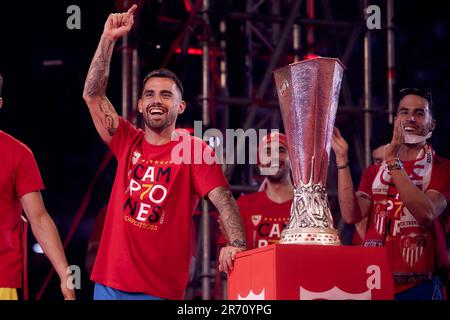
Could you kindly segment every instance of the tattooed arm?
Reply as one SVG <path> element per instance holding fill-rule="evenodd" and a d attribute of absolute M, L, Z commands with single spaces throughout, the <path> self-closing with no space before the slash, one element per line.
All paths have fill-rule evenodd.
<path fill-rule="evenodd" d="M 111 103 L 106 96 L 106 89 L 109 73 L 109 66 L 115 41 L 114 41 L 102 36 L 100 42 L 89 70 L 85 84 L 83 96 L 84 99 L 87 104 L 95 126 L 102 139 L 107 143 L 110 143 L 119 123 L 119 117 Z"/>
<path fill-rule="evenodd" d="M 239 209 L 235 200 L 231 192 L 228 188 L 221 186 L 223 187 L 218 187 L 209 192 L 208 196 L 219 212 L 226 238 L 229 240 L 230 244 L 222 248 L 219 257 L 219 271 L 230 272 L 233 268 L 233 262 L 235 259 L 237 253 L 246 250 L 246 239 L 242 221 L 239 213 Z"/>
<path fill-rule="evenodd" d="M 134 4 L 126 13 L 116 14 L 111 14 L 106 21 L 101 39 L 89 69 L 84 88 L 83 97 L 88 106 L 96 128 L 102 139 L 109 144 L 119 124 L 119 117 L 113 106 L 106 96 L 106 90 L 109 74 L 111 58 L 116 40 L 120 38 L 130 31 L 133 24 L 133 15 L 137 8 Z"/>

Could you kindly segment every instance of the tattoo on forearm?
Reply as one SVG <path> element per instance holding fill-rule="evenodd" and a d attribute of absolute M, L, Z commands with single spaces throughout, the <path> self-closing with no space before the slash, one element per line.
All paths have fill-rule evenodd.
<path fill-rule="evenodd" d="M 100 116 L 102 123 L 103 127 L 106 129 L 111 137 L 114 135 L 117 129 L 118 125 L 118 120 L 119 122 L 118 116 L 114 108 L 110 102 L 107 97 L 102 97 L 99 103 L 99 107 L 100 111 L 103 114 Z"/>
<path fill-rule="evenodd" d="M 239 209 L 235 201 L 231 192 L 228 188 L 220 187 L 215 189 L 210 193 L 209 197 L 219 211 L 222 218 L 224 229 L 227 234 L 230 241 L 237 239 L 245 240 L 245 236 L 243 227 L 241 219 L 239 213 Z"/>
<path fill-rule="evenodd" d="M 106 90 L 109 76 L 110 64 L 111 59 L 115 42 L 102 37 L 93 59 L 85 82 L 84 93 L 84 97 L 93 97 L 100 98 L 97 102 L 99 107 L 94 109 L 97 118 L 100 119 L 102 127 L 107 130 L 108 134 L 112 137 L 115 133 L 119 122 L 119 118 L 114 108 L 106 96 Z"/>
<path fill-rule="evenodd" d="M 99 45 L 95 54 L 88 73 L 85 84 L 84 94 L 90 97 L 95 96 L 101 96 L 105 95 L 109 74 L 110 67 L 110 63 L 112 55 L 115 42 L 104 38 L 101 38 Z"/>

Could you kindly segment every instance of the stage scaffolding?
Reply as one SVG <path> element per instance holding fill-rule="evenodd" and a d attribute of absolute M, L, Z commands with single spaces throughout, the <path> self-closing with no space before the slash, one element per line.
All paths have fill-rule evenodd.
<path fill-rule="evenodd" d="M 177 44 L 185 54 L 190 45 L 201 49 L 202 58 L 201 79 L 201 94 L 198 103 L 202 110 L 203 130 L 213 125 L 224 133 L 226 128 L 232 128 L 231 123 L 236 115 L 240 117 L 240 126 L 243 130 L 266 128 L 283 129 L 275 91 L 272 71 L 278 67 L 316 55 L 338 57 L 347 67 L 341 89 L 341 96 L 336 123 L 347 127 L 353 134 L 345 136 L 354 154 L 352 168 L 359 172 L 370 163 L 370 138 L 372 134 L 373 116 L 385 116 L 391 123 L 394 106 L 395 67 L 394 0 L 375 1 L 363 0 L 346 1 L 330 0 L 193 0 L 181 0 L 189 9 L 189 16 L 182 31 L 166 55 L 163 66 L 173 57 Z M 211 228 L 216 228 L 216 223 L 211 223 L 210 206 L 204 199 L 201 203 L 201 217 L 198 232 L 196 261 L 188 298 L 200 297 L 196 292 L 201 291 L 201 299 L 224 298 L 226 293 L 212 293 L 213 288 L 221 287 L 216 283 L 225 277 L 217 277 L 214 253 L 215 244 L 211 243 Z M 139 66 L 136 48 L 131 47 L 127 37 L 122 44 L 122 80 L 123 84 L 122 111 L 125 118 L 134 111 L 129 106 L 136 106 L 139 81 Z M 235 193 L 256 191 L 258 187 L 254 166 L 238 166 L 231 164 L 222 167 Z M 386 69 L 375 68 L 372 53 L 372 36 L 374 32 L 386 32 Z M 372 78 L 373 73 L 386 73 L 386 104 L 375 103 L 372 98 L 373 85 Z M 373 3 L 381 8 L 382 30 L 369 30 L 366 25 L 366 8 Z M 328 193 L 331 203 L 336 202 L 336 174 L 332 156 L 328 184 Z M 234 30 L 232 41 L 241 43 L 241 55 L 236 56 L 236 51 L 230 50 L 230 29 Z M 362 88 L 350 87 L 350 78 L 363 78 Z M 243 141 L 238 141 L 235 154 L 243 152 L 245 146 Z M 339 214 L 335 211 L 337 228 L 342 231 L 344 225 L 339 219 Z M 240 82 L 241 91 L 232 88 L 232 82 Z M 243 68 L 237 71 L 235 65 L 239 65 Z M 361 61 L 361 65 L 355 65 L 354 61 Z M 234 75 L 240 73 L 239 79 Z"/>

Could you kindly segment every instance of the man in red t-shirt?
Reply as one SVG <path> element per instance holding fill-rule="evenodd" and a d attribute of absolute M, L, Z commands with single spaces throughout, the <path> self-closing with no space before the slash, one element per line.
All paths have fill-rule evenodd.
<path fill-rule="evenodd" d="M 408 88 L 400 91 L 398 108 L 391 141 L 384 149 L 384 160 L 381 166 L 372 166 L 364 171 L 357 194 L 354 191 L 350 171 L 348 167 L 348 146 L 336 127 L 333 136 L 332 147 L 336 155 L 338 170 L 338 193 L 342 217 L 348 223 L 354 223 L 368 217 L 368 226 L 363 244 L 365 246 L 383 246 L 387 248 L 394 276 L 396 299 L 441 299 L 441 287 L 436 272 L 438 265 L 436 252 L 438 236 L 434 229 L 434 223 L 444 210 L 450 198 L 450 161 L 435 155 L 431 145 L 426 143 L 426 139 L 430 137 L 435 125 L 431 110 L 432 105 L 431 92 L 425 89 Z"/>
<path fill-rule="evenodd" d="M 276 243 L 280 240 L 281 232 L 289 221 L 294 189 L 290 173 L 290 162 L 288 153 L 287 140 L 285 135 L 277 132 L 265 136 L 260 143 L 258 148 L 259 154 L 263 154 L 270 158 L 274 156 L 278 156 L 278 168 L 276 172 L 266 177 L 263 182 L 258 192 L 240 196 L 237 201 L 239 209 L 244 225 L 247 238 L 247 248 L 252 249 L 261 247 Z M 272 163 L 270 162 L 263 164 L 259 164 L 260 170 L 270 167 Z M 225 240 L 222 235 L 219 239 L 219 244 L 224 244 Z M 278 147 L 278 151 L 273 149 Z"/>
<path fill-rule="evenodd" d="M 220 165 L 215 160 L 214 152 L 200 139 L 187 135 L 176 133 L 175 126 L 177 116 L 185 111 L 186 105 L 182 99 L 183 87 L 176 75 L 165 69 L 154 70 L 144 78 L 142 94 L 138 107 L 144 118 L 145 130 L 137 129 L 129 122 L 119 116 L 105 94 L 113 49 L 116 41 L 130 31 L 133 24 L 133 16 L 137 6 L 133 5 L 126 13 L 109 15 L 101 39 L 87 76 L 83 96 L 88 106 L 96 128 L 102 138 L 116 156 L 118 163 L 117 172 L 109 202 L 99 248 L 91 278 L 95 282 L 94 299 L 182 299 L 188 279 L 189 265 L 192 249 L 192 216 L 200 198 L 207 196 L 217 208 L 224 221 L 225 229 L 232 243 L 221 250 L 218 269 L 225 272 L 231 271 L 236 254 L 246 249 L 245 236 L 238 209 Z"/>
<path fill-rule="evenodd" d="M 31 151 L 28 147 L 8 134 L 0 130 L 0 300 L 18 300 L 17 288 L 21 288 L 25 266 L 23 264 L 23 252 L 28 245 L 21 240 L 24 235 L 21 213 L 23 208 L 30 224 L 34 235 L 60 277 L 62 293 L 65 299 L 75 299 L 74 290 L 68 288 L 69 275 L 67 271 L 68 265 L 57 229 L 52 219 L 47 212 L 40 192 L 44 187 L 37 164 Z M 1 83 L 3 79 L 0 75 L 0 109 L 4 103 L 1 97 Z"/>
<path fill-rule="evenodd" d="M 388 136 L 383 134 L 370 138 L 370 146 L 373 164 L 374 165 L 378 166 L 383 163 L 384 155 L 384 149 L 387 144 L 390 141 Z M 353 236 L 352 245 L 358 245 L 362 244 L 366 231 L 367 227 L 367 223 L 368 217 L 366 217 L 355 224 L 355 231 Z"/>

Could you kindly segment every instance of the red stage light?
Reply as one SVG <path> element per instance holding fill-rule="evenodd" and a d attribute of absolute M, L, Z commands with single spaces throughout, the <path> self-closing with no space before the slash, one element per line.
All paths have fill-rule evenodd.
<path fill-rule="evenodd" d="M 319 58 L 320 56 L 313 53 L 309 53 L 304 56 L 304 60 L 308 60 L 316 58 Z"/>
<path fill-rule="evenodd" d="M 203 50 L 202 49 L 194 48 L 188 48 L 187 52 L 189 56 L 190 55 L 201 55 L 203 54 Z M 180 54 L 181 52 L 181 48 L 176 48 L 175 51 L 175 53 Z"/>

